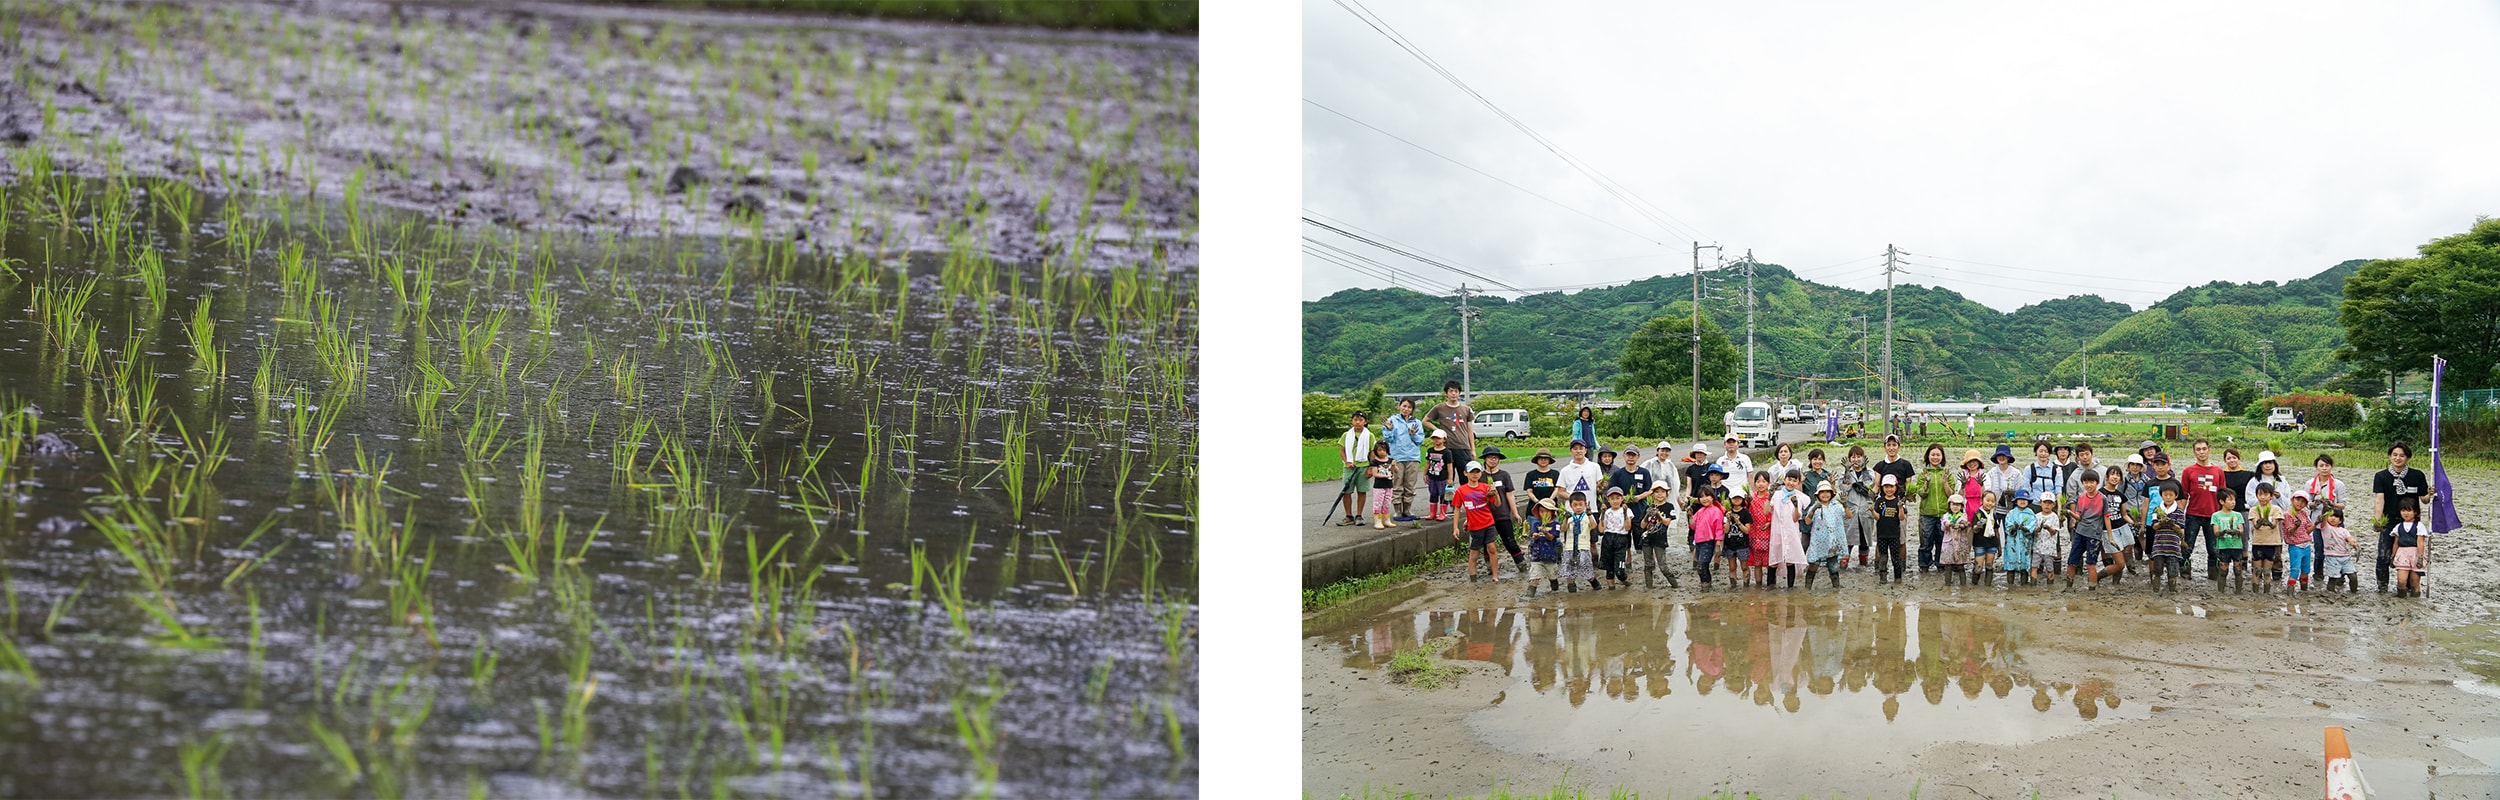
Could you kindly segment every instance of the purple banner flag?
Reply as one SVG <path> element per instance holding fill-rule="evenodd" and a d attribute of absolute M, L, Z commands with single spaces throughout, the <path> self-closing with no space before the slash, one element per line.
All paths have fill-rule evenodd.
<path fill-rule="evenodd" d="M 2456 512 L 2448 479 L 2441 464 L 2438 393 L 2446 361 L 2435 356 L 2431 398 L 2429 448 L 2432 461 L 2432 473 L 2434 500 L 2430 516 L 2431 530 L 2435 533 L 2445 533 L 2462 527 L 2462 523 Z"/>

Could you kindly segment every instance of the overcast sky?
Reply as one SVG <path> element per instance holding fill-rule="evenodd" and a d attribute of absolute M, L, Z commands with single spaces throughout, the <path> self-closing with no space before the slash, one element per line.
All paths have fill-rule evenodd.
<path fill-rule="evenodd" d="M 2500 3 L 2458 1 L 2387 4 L 1625 3 L 1621 5 L 1364 1 L 1360 4 L 1504 111 L 1663 212 L 1663 224 L 1638 214 L 1331 0 L 1311 0 L 1303 10 L 1303 97 L 1554 201 L 1542 199 L 1303 103 L 1303 208 L 1519 287 L 1578 286 L 1690 271 L 1694 238 L 1798 270 L 1808 279 L 1861 289 L 1880 289 L 1885 244 L 1911 252 L 1901 282 L 1946 286 L 2000 310 L 2087 291 L 2140 308 L 2188 284 L 2304 278 L 2346 259 L 2409 256 L 2426 240 L 2465 231 L 2478 215 L 2500 215 Z M 1387 282 L 1305 254 L 1303 299 Z M 1304 234 L 1404 269 L 1400 283 L 1457 284 L 1461 276 L 1399 259 L 1306 224 Z"/>

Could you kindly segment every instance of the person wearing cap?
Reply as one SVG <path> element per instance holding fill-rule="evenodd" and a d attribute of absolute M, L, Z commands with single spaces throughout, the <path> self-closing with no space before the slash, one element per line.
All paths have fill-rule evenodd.
<path fill-rule="evenodd" d="M 1837 499 L 1837 487 L 1828 481 L 1814 489 L 1815 502 L 1809 507 L 1810 535 L 1805 555 L 1807 561 L 1806 586 L 1811 589 L 1818 568 L 1826 574 L 1833 589 L 1840 589 L 1839 562 L 1847 548 L 1846 506 Z"/>
<path fill-rule="evenodd" d="M 2126 525 L 2132 535 L 2133 545 L 2127 552 L 2127 567 L 2130 575 L 2136 565 L 2149 565 L 2150 561 L 2144 550 L 2149 538 L 2150 528 L 2144 525 L 2143 500 L 2146 496 L 2146 488 L 2152 481 L 2146 454 L 2139 453 L 2128 456 L 2124 472 L 2115 482 L 2115 489 L 2124 499 L 2124 505 L 2130 510 Z M 2114 488 L 2105 484 L 2105 491 Z"/>
<path fill-rule="evenodd" d="M 1448 489 L 1456 476 L 1452 473 L 1465 462 L 1449 445 L 1446 431 L 1435 429 L 1428 433 L 1425 454 L 1425 477 L 1427 488 L 1429 509 L 1427 519 L 1431 521 L 1442 521 L 1448 519 L 1447 513 Z"/>
<path fill-rule="evenodd" d="M 1641 517 L 1646 513 L 1650 486 L 1654 481 L 1653 476 L 1639 467 L 1639 454 L 1637 448 L 1625 447 L 1622 457 L 1615 460 L 1614 466 L 1607 474 L 1608 487 L 1620 489 L 1625 493 L 1636 526 Z"/>
<path fill-rule="evenodd" d="M 1373 444 L 1373 439 L 1365 412 L 1357 410 L 1350 414 L 1348 429 L 1341 435 L 1340 452 L 1343 471 L 1340 493 L 1343 509 L 1343 517 L 1337 524 L 1341 526 L 1352 526 L 1361 524 L 1357 514 L 1358 498 L 1368 495 L 1368 488 L 1364 481 Z"/>
<path fill-rule="evenodd" d="M 1843 462 L 1833 479 L 1842 485 L 1838 495 L 1849 510 L 1850 539 L 1856 566 L 1866 566 L 1872 559 L 1875 522 L 1872 510 L 1880 479 L 1869 463 L 1865 448 L 1861 445 L 1852 445 L 1846 452 Z M 1844 558 L 1842 564 L 1844 570 L 1850 567 L 1850 558 Z"/>
<path fill-rule="evenodd" d="M 1908 511 L 1907 498 L 1901 494 L 1901 482 L 1896 475 L 1886 474 L 1881 477 L 1879 495 L 1872 501 L 1871 508 L 1875 523 L 1876 556 L 1873 571 L 1879 584 L 1885 582 L 1885 569 L 1888 564 L 1891 572 L 1890 582 L 1897 584 L 1902 583 L 1904 571 L 1903 537 L 1904 523 Z"/>
<path fill-rule="evenodd" d="M 1740 450 L 1741 441 L 1731 434 L 1723 439 L 1723 455 L 1718 458 L 1716 463 L 1723 468 L 1731 480 L 1740 481 L 1749 481 L 1754 469 L 1754 465 L 1749 456 Z"/>
<path fill-rule="evenodd" d="M 1573 494 L 1587 494 L 1594 507 L 1605 485 L 1605 473 L 1588 457 L 1589 448 L 1585 442 L 1574 440 L 1569 447 L 1570 458 L 1558 469 L 1558 487 L 1566 499 Z"/>
<path fill-rule="evenodd" d="M 1398 400 L 1397 409 L 1384 423 L 1382 439 L 1390 444 L 1393 474 L 1392 493 L 1393 523 L 1415 522 L 1418 518 L 1413 514 L 1413 500 L 1423 482 L 1423 451 L 1428 442 L 1425 423 L 1415 416 L 1415 402 L 1411 397 Z"/>
<path fill-rule="evenodd" d="M 1705 488 L 1694 493 L 1691 499 L 1690 521 L 1688 525 L 1691 540 L 1698 587 L 1707 588 L 1714 585 L 1712 568 L 1718 555 L 1717 550 L 1724 537 L 1726 518 L 1719 494 Z M 1716 476 L 1724 473 L 1713 471 L 1706 474 Z M 1717 470 L 1713 464 L 1708 469 Z"/>
<path fill-rule="evenodd" d="M 1644 565 L 1644 588 L 1655 589 L 1658 576 L 1663 573 L 1669 588 L 1681 588 L 1667 560 L 1667 551 L 1672 541 L 1673 522 L 1677 516 L 1676 506 L 1668 483 L 1651 484 L 1639 528 L 1638 545 Z"/>
<path fill-rule="evenodd" d="M 2186 516 L 2182 530 L 2183 544 L 2187 554 L 2182 559 L 2182 578 L 2193 579 L 2193 567 L 2187 562 L 2197 550 L 2201 540 L 2206 556 L 2206 571 L 2211 580 L 2218 583 L 2222 576 L 2214 570 L 2216 562 L 2211 515 L 2218 509 L 2216 498 L 2219 493 L 2231 490 L 2224 469 L 2212 462 L 2212 449 L 2208 440 L 2199 439 L 2192 443 L 2193 463 L 2179 471 L 2179 475 L 2185 492 L 2184 505 Z"/>
<path fill-rule="evenodd" d="M 1622 487 L 1608 486 L 1605 490 L 1605 509 L 1599 514 L 1600 547 L 1598 557 L 1598 572 L 1620 589 L 1628 587 L 1628 554 L 1632 547 L 1632 527 L 1636 519 L 1629 505 L 1626 491 Z"/>
<path fill-rule="evenodd" d="M 1807 566 L 1805 539 L 1806 512 L 1813 500 L 1802 492 L 1802 472 L 1790 471 L 1781 479 L 1771 498 L 1771 524 L 1767 541 L 1769 546 L 1765 559 L 1766 564 L 1772 571 L 1772 580 L 1776 581 L 1781 568 L 1785 566 L 1789 588 L 1795 589 L 1798 569 Z"/>
<path fill-rule="evenodd" d="M 1568 431 L 1569 438 L 1587 443 L 1593 452 L 1609 452 L 1601 444 L 1594 427 L 1594 409 L 1583 403 L 1578 408 Z"/>
<path fill-rule="evenodd" d="M 1539 581 L 1546 583 L 1551 591 L 1560 591 L 1561 544 L 1562 534 L 1559 509 L 1555 497 L 1549 494 L 1529 502 L 1528 548 L 1532 569 L 1527 580 L 1525 596 L 1534 598 Z M 1547 461 L 1551 461 L 1550 454 L 1540 451 Z"/>
<path fill-rule="evenodd" d="M 2010 589 L 2019 583 L 2028 584 L 2024 579 L 2034 566 L 2031 552 L 2032 539 L 2037 530 L 2038 513 L 2032 506 L 2032 494 L 2028 488 L 2017 488 L 2014 492 L 2014 506 L 2007 514 L 2003 532 L 2001 565 Z"/>
<path fill-rule="evenodd" d="M 1509 474 L 1499 467 L 1504 455 L 1497 446 L 1487 445 L 1478 457 L 1484 468 L 1482 481 L 1492 488 L 1493 505 L 1492 510 L 1497 537 L 1502 547 L 1511 557 L 1517 571 L 1524 575 L 1526 571 L 1524 553 L 1516 537 L 1513 507 L 1518 497 L 1517 489 Z"/>
<path fill-rule="evenodd" d="M 1470 462 L 1465 466 L 1463 482 L 1454 490 L 1452 498 L 1457 525 L 1453 525 L 1453 537 L 1465 542 L 1468 549 L 1468 577 L 1471 582 L 1477 581 L 1476 570 L 1479 556 L 1483 559 L 1486 576 L 1499 582 L 1495 527 L 1492 507 L 1495 503 L 1491 486 L 1483 481 L 1484 466 L 1478 462 Z"/>
<path fill-rule="evenodd" d="M 1641 461 L 1639 467 L 1649 472 L 1654 482 L 1668 485 L 1671 492 L 1680 494 L 1680 472 L 1682 465 L 1675 457 L 1673 445 L 1668 442 L 1662 441 L 1657 443 L 1653 455 Z"/>
<path fill-rule="evenodd" d="M 1944 586 L 1968 585 L 1966 569 L 1972 561 L 1974 522 L 1967 509 L 1969 503 L 1961 493 L 1947 496 L 1943 522 L 1943 532 L 1938 554 L 1938 563 L 1944 574 Z"/>
<path fill-rule="evenodd" d="M 1599 474 L 1609 481 L 1617 468 L 1616 452 L 1592 447 L 1591 455 L 1598 467 Z M 1603 484 L 1599 488 L 1602 494 Z"/>
<path fill-rule="evenodd" d="M 2257 511 L 2257 498 L 2254 493 L 2254 486 L 2260 482 L 2270 482 L 2276 485 L 2276 491 L 2271 503 L 2278 512 L 2289 511 L 2289 480 L 2282 472 L 2282 468 L 2275 453 L 2269 450 L 2260 452 L 2248 488 L 2243 492 L 2243 507 L 2253 514 Z"/>
<path fill-rule="evenodd" d="M 1883 444 L 1884 458 L 1874 463 L 1872 468 L 1878 476 L 1887 475 L 1894 476 L 1906 495 L 1916 472 L 1916 465 L 1911 461 L 1902 455 L 1903 449 L 1901 438 L 1896 434 L 1887 434 Z"/>

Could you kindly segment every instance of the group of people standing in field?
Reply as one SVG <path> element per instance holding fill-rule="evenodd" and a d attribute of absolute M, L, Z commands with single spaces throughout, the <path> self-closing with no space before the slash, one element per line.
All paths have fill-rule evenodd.
<path fill-rule="evenodd" d="M 2139 574 L 2163 591 L 2197 575 L 2194 555 L 2203 550 L 2202 575 L 2232 591 L 2358 591 L 2358 558 L 2368 550 L 2378 591 L 2418 596 L 2428 552 L 2430 484 L 2404 444 L 2394 445 L 2365 492 L 2346 485 L 2330 455 L 2319 454 L 2306 477 L 2292 477 L 2270 450 L 2247 462 L 2239 450 L 2194 440 L 2191 463 L 2176 469 L 2161 444 L 2145 441 L 2120 464 L 2101 464 L 2091 444 L 2034 443 L 2026 466 L 2007 444 L 1950 457 L 1944 444 L 1929 444 L 1917 461 L 1906 458 L 1898 435 L 1886 435 L 1879 459 L 1859 445 L 1798 455 L 1784 444 L 1759 468 L 1731 436 L 1716 455 L 1699 443 L 1680 457 L 1664 441 L 1647 457 L 1631 446 L 1617 454 L 1592 445 L 1594 424 L 1576 425 L 1566 461 L 1541 448 L 1515 480 L 1492 445 L 1474 454 L 1469 410 L 1453 381 L 1443 402 L 1419 419 L 1405 400 L 1376 443 L 1362 414 L 1355 414 L 1346 436 L 1346 524 L 1356 524 L 1354 501 L 1367 477 L 1375 527 L 1411 520 L 1410 470 L 1427 486 L 1427 520 L 1453 520 L 1453 536 L 1467 544 L 1470 580 L 1500 580 L 1503 555 L 1528 576 L 1528 593 L 1629 587 L 1636 557 L 1645 587 L 1679 588 L 1678 568 L 1686 563 L 1701 586 L 1796 587 L 1801 572 L 1809 589 L 1820 574 L 1837 588 L 1844 572 L 1868 568 L 1880 584 L 1938 572 L 1946 586 L 2082 586 L 2089 591 Z"/>

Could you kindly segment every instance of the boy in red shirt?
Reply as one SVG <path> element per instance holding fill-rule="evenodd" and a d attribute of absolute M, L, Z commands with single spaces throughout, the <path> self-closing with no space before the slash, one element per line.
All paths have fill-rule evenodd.
<path fill-rule="evenodd" d="M 1464 538 L 1468 548 L 1468 576 L 1471 582 L 1476 580 L 1477 557 L 1483 556 L 1487 577 L 1499 582 L 1495 523 L 1491 508 L 1494 501 L 1492 487 L 1483 480 L 1483 466 L 1477 462 L 1469 462 L 1464 470 L 1465 480 L 1454 492 L 1452 504 L 1459 515 L 1460 525 L 1453 527 L 1454 538 Z"/>
<path fill-rule="evenodd" d="M 2211 449 L 2208 440 L 2198 439 L 2193 444 L 2194 463 L 2181 471 L 2180 480 L 2184 490 L 2187 521 L 2183 531 L 2182 573 L 2190 572 L 2184 566 L 2196 548 L 2201 532 L 2204 540 L 2207 569 L 2211 578 L 2218 583 L 2222 577 L 2214 571 L 2216 554 L 2213 528 L 2211 518 L 2218 511 L 2217 492 L 2225 490 L 2227 481 L 2222 467 L 2210 463 Z"/>

